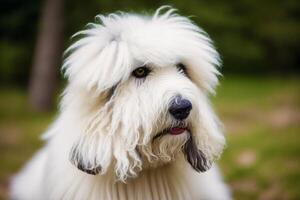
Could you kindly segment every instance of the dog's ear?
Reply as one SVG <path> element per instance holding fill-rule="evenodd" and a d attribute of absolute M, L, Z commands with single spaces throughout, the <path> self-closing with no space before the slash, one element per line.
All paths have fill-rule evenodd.
<path fill-rule="evenodd" d="M 136 176 L 136 172 L 141 171 L 141 162 L 139 154 L 135 149 L 131 150 L 126 150 L 125 143 L 118 138 L 113 139 L 112 140 L 113 136 L 99 136 L 83 135 L 76 141 L 72 148 L 70 152 L 70 162 L 74 165 L 80 170 L 86 173 L 93 175 L 100 174 L 104 174 L 110 167 L 113 162 L 115 164 L 114 168 L 115 170 L 116 176 L 119 180 L 124 181 L 126 180 L 128 176 Z M 112 148 L 113 142 L 116 148 Z"/>
<path fill-rule="evenodd" d="M 202 172 L 208 170 L 211 166 L 214 160 L 218 159 L 223 150 L 225 143 L 225 139 L 222 132 L 221 124 L 216 116 L 213 111 L 206 96 L 204 95 L 199 99 L 199 107 L 194 109 L 198 109 L 198 117 L 194 117 L 196 121 L 193 123 L 198 125 L 193 127 L 191 133 L 191 137 L 187 141 L 183 148 L 186 159 L 196 171 Z"/>
<path fill-rule="evenodd" d="M 192 167 L 192 168 L 198 172 L 204 172 L 209 169 L 211 164 L 210 163 L 207 159 L 203 152 L 199 149 L 198 148 L 195 143 L 192 136 L 190 136 L 190 137 L 187 141 L 183 147 L 184 155 L 186 159 Z"/>
<path fill-rule="evenodd" d="M 74 143 L 70 152 L 69 158 L 72 164 L 76 166 L 80 170 L 84 172 L 92 175 L 101 174 L 105 173 L 111 163 L 112 152 L 111 149 L 111 138 L 98 135 L 89 134 L 85 134 L 80 136 L 78 140 Z"/>
<path fill-rule="evenodd" d="M 93 115 L 86 123 L 87 127 L 83 131 L 74 143 L 70 151 L 69 157 L 72 164 L 76 166 L 79 170 L 92 175 L 105 173 L 110 169 L 114 169 L 116 176 L 116 178 L 124 182 L 128 176 L 136 176 L 137 172 L 141 170 L 141 160 L 139 154 L 135 149 L 137 141 L 130 138 L 138 136 L 138 130 L 132 129 L 133 125 L 126 126 L 122 123 L 125 119 L 121 120 L 120 117 L 125 115 L 118 115 L 119 111 L 113 111 L 113 107 L 108 105 L 114 101 L 110 101 Z M 129 114 L 127 117 L 133 118 Z M 115 116 L 111 114 L 115 112 Z"/>

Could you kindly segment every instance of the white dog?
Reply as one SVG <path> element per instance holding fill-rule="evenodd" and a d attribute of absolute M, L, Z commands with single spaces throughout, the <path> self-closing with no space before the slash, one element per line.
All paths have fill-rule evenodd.
<path fill-rule="evenodd" d="M 97 23 L 88 24 L 87 29 L 75 34 L 81 36 L 66 52 L 67 56 L 63 66 L 69 82 L 62 99 L 59 117 L 44 136 L 47 143 L 12 181 L 11 195 L 12 199 L 25 200 L 91 199 L 110 200 L 178 200 L 201 199 L 221 200 L 230 199 L 230 194 L 215 165 L 209 170 L 213 161 L 219 157 L 225 143 L 218 120 L 210 106 L 207 95 L 213 92 L 217 82 L 219 56 L 207 34 L 188 19 L 175 13 L 174 9 L 162 7 L 152 16 L 143 16 L 134 14 L 120 13 L 96 17 Z"/>

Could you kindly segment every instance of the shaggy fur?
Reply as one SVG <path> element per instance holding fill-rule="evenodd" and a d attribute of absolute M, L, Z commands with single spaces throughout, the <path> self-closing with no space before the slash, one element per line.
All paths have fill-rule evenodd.
<path fill-rule="evenodd" d="M 58 118 L 44 135 L 46 144 L 13 180 L 11 194 L 13 199 L 27 200 L 50 199 L 91 199 L 114 200 L 155 199 L 159 200 L 194 199 L 230 199 L 229 191 L 223 183 L 216 167 L 211 168 L 213 161 L 219 157 L 225 143 L 218 120 L 210 106 L 207 94 L 213 93 L 217 82 L 219 56 L 207 34 L 187 18 L 180 16 L 171 8 L 162 7 L 152 16 L 146 16 L 124 13 L 111 14 L 107 16 L 98 15 L 95 23 L 88 24 L 87 29 L 74 35 L 80 38 L 66 50 L 66 57 L 63 68 L 69 81 L 63 95 Z M 193 106 L 188 118 L 184 120 L 177 120 L 168 112 L 171 102 L 178 95 L 190 101 Z M 150 71 L 148 76 L 141 78 L 134 77 L 132 72 L 142 66 Z M 185 127 L 185 131 L 178 135 L 169 134 L 172 127 Z"/>

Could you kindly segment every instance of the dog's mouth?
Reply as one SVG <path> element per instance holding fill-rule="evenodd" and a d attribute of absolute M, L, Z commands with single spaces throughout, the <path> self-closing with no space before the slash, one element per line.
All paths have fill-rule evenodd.
<path fill-rule="evenodd" d="M 163 136 L 166 135 L 171 135 L 175 136 L 183 134 L 186 132 L 190 132 L 188 127 L 186 126 L 173 126 L 175 127 L 170 127 L 165 129 L 156 135 L 154 136 L 153 140 Z"/>
<path fill-rule="evenodd" d="M 179 135 L 185 132 L 186 130 L 187 132 L 187 128 L 185 127 L 173 127 L 169 129 L 168 132 L 172 135 Z"/>

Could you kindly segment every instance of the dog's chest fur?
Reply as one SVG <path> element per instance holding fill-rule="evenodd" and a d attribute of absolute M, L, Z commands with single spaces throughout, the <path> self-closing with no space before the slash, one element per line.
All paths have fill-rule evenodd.
<path fill-rule="evenodd" d="M 115 200 L 148 200 L 157 199 L 162 200 L 179 199 L 191 199 L 191 195 L 188 189 L 185 175 L 177 172 L 179 171 L 169 166 L 165 166 L 155 170 L 148 170 L 141 172 L 137 178 L 129 179 L 126 183 L 113 181 L 107 176 L 93 176 L 84 174 L 78 171 L 76 176 L 66 176 L 61 180 L 65 183 L 61 185 L 58 183 L 48 196 L 50 196 L 56 199 L 88 199 L 92 200 L 96 199 Z M 69 187 L 63 189 L 62 186 Z"/>

